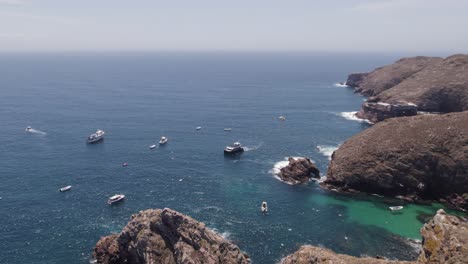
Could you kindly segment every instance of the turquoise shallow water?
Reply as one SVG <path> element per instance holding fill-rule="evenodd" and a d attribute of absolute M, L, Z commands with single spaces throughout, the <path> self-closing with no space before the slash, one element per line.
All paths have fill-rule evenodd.
<path fill-rule="evenodd" d="M 331 150 L 353 135 L 367 128 L 367 124 L 344 119 L 340 113 L 357 110 L 364 99 L 345 88 L 333 85 L 351 72 L 368 70 L 397 59 L 399 55 L 303 54 L 216 54 L 156 54 L 29 54 L 1 55 L 0 74 L 0 132 L 1 155 L 0 216 L 0 258 L 3 263 L 88 263 L 92 248 L 100 236 L 120 231 L 134 212 L 149 208 L 170 207 L 204 222 L 237 244 L 250 255 L 255 263 L 273 263 L 304 244 L 322 245 L 342 253 L 357 255 L 383 255 L 393 258 L 409 259 L 416 254 L 406 249 L 405 238 L 419 238 L 418 231 L 426 214 L 434 213 L 440 206 L 407 205 L 401 212 L 392 214 L 386 207 L 396 202 L 369 196 L 344 196 L 322 190 L 314 182 L 300 186 L 290 186 L 275 179 L 269 171 L 287 156 L 308 156 L 316 162 L 322 172 L 326 172 L 329 157 L 317 151 L 316 145 Z M 224 157 L 222 149 L 234 141 L 239 141 L 250 149 L 237 159 Z M 98 128 L 108 132 L 103 143 L 92 145 L 85 144 L 86 136 Z M 106 204 L 107 198 L 116 193 L 123 193 L 128 197 L 123 203 L 111 207 Z M 169 144 L 153 151 L 147 149 L 163 135 L 169 136 Z M 269 202 L 270 215 L 259 215 L 259 207 L 262 200 Z M 25 133 L 24 128 L 29 125 L 46 133 Z M 73 190 L 60 194 L 57 189 L 65 185 L 73 185 Z M 277 121 L 280 115 L 286 115 L 286 122 Z M 231 132 L 222 131 L 224 127 L 233 127 Z M 122 167 L 121 162 L 128 162 L 129 167 Z M 202 126 L 203 130 L 195 131 L 195 126 Z"/>

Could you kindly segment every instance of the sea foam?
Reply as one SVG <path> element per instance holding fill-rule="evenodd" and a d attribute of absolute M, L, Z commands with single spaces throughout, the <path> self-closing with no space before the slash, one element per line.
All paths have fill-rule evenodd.
<path fill-rule="evenodd" d="M 367 119 L 363 119 L 356 117 L 357 111 L 354 111 L 350 112 L 342 112 L 338 114 L 347 120 L 356 121 L 363 123 L 373 124 L 372 122 Z"/>
<path fill-rule="evenodd" d="M 42 131 L 31 128 L 31 129 L 26 132 L 37 134 L 44 135 L 48 134 L 47 133 Z"/>
<path fill-rule="evenodd" d="M 328 158 L 328 160 L 331 160 L 331 155 L 332 157 L 333 152 L 339 148 L 339 144 L 338 146 L 322 145 L 318 145 L 317 148 L 318 152 L 322 154 L 324 156 Z"/>
<path fill-rule="evenodd" d="M 350 86 L 346 85 L 346 83 L 335 83 L 334 86 L 337 87 L 348 87 Z"/>

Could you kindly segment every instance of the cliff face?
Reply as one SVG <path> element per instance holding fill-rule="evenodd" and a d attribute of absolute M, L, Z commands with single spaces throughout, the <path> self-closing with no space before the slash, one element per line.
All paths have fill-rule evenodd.
<path fill-rule="evenodd" d="M 436 63 L 431 64 L 404 81 L 388 90 L 378 94 L 376 100 L 380 101 L 389 102 L 405 101 L 413 103 L 417 105 L 420 111 L 437 112 L 455 112 L 468 110 L 468 55 L 454 55 Z"/>
<path fill-rule="evenodd" d="M 324 185 L 344 190 L 351 189 L 372 193 L 377 193 L 390 196 L 402 195 L 409 199 L 437 199 L 468 210 L 468 111 L 465 112 L 437 115 L 423 115 L 388 119 L 354 136 L 348 140 L 333 154 Z"/>
<path fill-rule="evenodd" d="M 422 251 L 418 259 L 421 263 L 445 263 L 449 264 L 462 263 L 468 263 L 468 224 L 467 219 L 446 214 L 443 210 L 439 210 L 432 220 L 427 223 L 421 228 L 421 232 L 423 239 L 423 244 Z"/>
<path fill-rule="evenodd" d="M 208 263 L 212 264 L 219 263 L 234 263 L 238 264 L 249 263 L 249 257 L 241 252 L 239 248 L 211 230 L 205 227 L 205 225 L 189 217 L 170 209 L 163 209 L 142 211 L 137 214 L 133 215 L 130 221 L 120 234 L 114 234 L 100 239 L 96 245 L 93 255 L 98 263 L 107 263 L 111 264 L 126 263 L 130 264 L 147 263 Z"/>
<path fill-rule="evenodd" d="M 400 261 L 372 258 L 361 258 L 335 253 L 332 251 L 318 247 L 310 246 L 303 246 L 296 252 L 284 258 L 281 262 L 283 264 L 317 264 L 322 263 L 345 264 L 435 264 L 446 263 L 450 264 L 461 263 L 468 263 L 468 219 L 447 215 L 443 210 L 439 210 L 432 220 L 421 229 L 421 233 L 423 237 L 422 246 L 422 251 L 417 261 L 412 262 L 404 261 Z"/>
<path fill-rule="evenodd" d="M 348 79 L 350 82 L 349 86 L 353 87 L 355 91 L 370 97 L 367 102 L 372 104 L 364 104 L 357 116 L 377 122 L 390 117 L 414 115 L 414 111 L 399 111 L 400 115 L 386 109 L 381 109 L 376 105 L 371 103 L 383 103 L 397 106 L 400 105 L 416 105 L 418 111 L 449 113 L 468 110 L 468 55 L 459 54 L 448 57 L 444 59 L 433 57 L 418 57 L 401 59 L 393 64 L 378 68 L 369 73 L 363 74 L 351 74 Z"/>
<path fill-rule="evenodd" d="M 395 86 L 414 74 L 420 71 L 429 65 L 438 62 L 442 60 L 442 58 L 417 56 L 419 57 L 405 58 L 401 59 L 396 62 L 395 63 L 378 68 L 369 73 L 359 75 L 355 74 L 351 74 L 348 78 L 346 84 L 351 87 L 355 88 L 355 91 L 367 96 L 373 96 Z"/>
<path fill-rule="evenodd" d="M 296 184 L 305 183 L 309 181 L 311 177 L 320 178 L 320 173 L 314 163 L 312 163 L 310 159 L 306 158 L 297 158 L 297 159 L 290 157 L 288 160 L 289 164 L 285 167 L 281 169 L 278 175 L 282 180 L 287 182 L 291 184 Z"/>

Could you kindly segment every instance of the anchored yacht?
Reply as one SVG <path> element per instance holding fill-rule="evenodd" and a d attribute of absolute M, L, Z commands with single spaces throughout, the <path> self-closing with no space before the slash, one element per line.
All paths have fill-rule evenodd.
<path fill-rule="evenodd" d="M 121 194 L 117 194 L 113 196 L 108 199 L 107 203 L 110 205 L 118 202 L 124 199 L 125 197 L 125 195 Z"/>
<path fill-rule="evenodd" d="M 87 139 L 87 143 L 94 143 L 100 141 L 104 139 L 105 132 L 102 130 L 98 129 L 95 133 L 91 134 Z"/>

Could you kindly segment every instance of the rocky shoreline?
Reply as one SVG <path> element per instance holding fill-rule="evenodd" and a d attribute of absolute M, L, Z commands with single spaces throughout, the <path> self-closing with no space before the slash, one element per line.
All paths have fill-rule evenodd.
<path fill-rule="evenodd" d="M 282 259 L 280 264 L 317 264 L 321 263 L 366 264 L 414 264 L 459 263 L 466 263 L 468 256 L 468 219 L 446 214 L 444 210 L 440 209 L 432 219 L 421 228 L 421 234 L 423 238 L 421 251 L 417 260 L 413 261 L 406 261 L 390 260 L 382 258 L 360 257 L 355 257 L 342 254 L 338 254 L 330 250 L 313 246 L 303 246 L 296 252 Z"/>
<path fill-rule="evenodd" d="M 150 264 L 161 263 L 204 263 L 215 264 L 219 263 L 238 264 L 250 263 L 250 258 L 236 246 L 205 226 L 204 224 L 171 209 L 164 209 L 148 210 L 142 211 L 132 216 L 130 221 L 119 234 L 115 234 L 101 238 L 96 244 L 93 255 L 96 262 L 106 264 L 117 264 L 126 263 L 131 264 L 146 263 Z M 366 257 L 362 258 L 339 254 L 324 248 L 312 246 L 303 246 L 296 252 L 282 259 L 280 263 L 285 264 L 328 263 L 357 263 L 394 264 L 455 263 L 462 263 L 468 256 L 468 220 L 465 218 L 449 215 L 441 208 L 432 219 L 421 228 L 421 234 L 423 238 L 420 255 L 416 261 L 406 261 L 388 260 L 381 257 L 377 258 Z"/>
<path fill-rule="evenodd" d="M 464 111 L 468 110 L 468 55 L 458 54 L 446 58 L 432 57 L 421 57 L 403 58 L 392 64 L 380 67 L 368 73 L 354 73 L 349 75 L 346 84 L 356 92 L 369 97 L 367 101 L 362 105 L 361 110 L 357 113 L 357 117 L 369 120 L 374 123 L 393 117 L 417 115 L 418 111 L 447 113 Z"/>
<path fill-rule="evenodd" d="M 334 153 L 327 172 L 327 180 L 321 185 L 329 189 L 335 188 L 342 191 L 351 191 L 355 190 L 370 193 L 374 193 L 404 199 L 412 202 L 420 200 L 436 200 L 464 210 L 468 210 L 468 154 L 468 111 L 441 115 L 425 115 L 410 117 L 393 118 L 377 124 L 352 137 L 343 143 Z"/>

